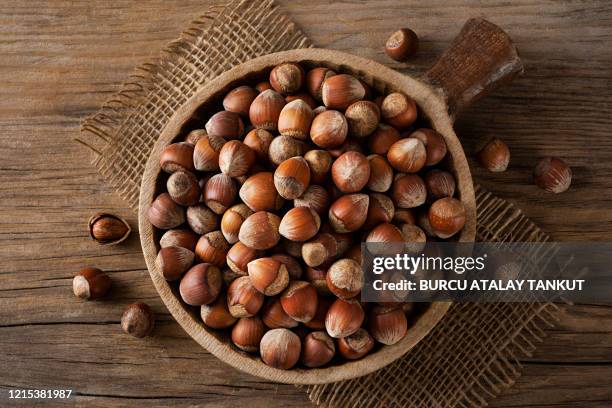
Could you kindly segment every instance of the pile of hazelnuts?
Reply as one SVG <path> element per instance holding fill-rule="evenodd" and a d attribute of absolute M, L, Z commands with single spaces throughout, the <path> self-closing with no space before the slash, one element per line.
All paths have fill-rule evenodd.
<path fill-rule="evenodd" d="M 404 93 L 374 94 L 369 86 L 356 77 L 319 66 L 306 72 L 298 63 L 284 63 L 272 68 L 267 81 L 230 90 L 223 100 L 223 110 L 211 115 L 204 128 L 190 131 L 182 141 L 168 145 L 161 155 L 161 167 L 167 175 L 167 191 L 157 195 L 148 212 L 149 221 L 162 232 L 156 266 L 168 281 L 179 281 L 179 293 L 184 303 L 201 308 L 201 319 L 208 328 L 230 331 L 231 342 L 242 351 L 259 354 L 264 363 L 280 369 L 290 369 L 300 362 L 304 367 L 321 367 L 335 361 L 360 359 L 379 345 L 393 345 L 406 336 L 412 305 L 401 303 L 367 304 L 358 300 L 364 283 L 361 265 L 361 242 L 424 244 L 428 240 L 448 239 L 459 234 L 467 217 L 463 203 L 454 197 L 456 184 L 453 174 L 435 166 L 448 167 L 447 148 L 443 137 L 433 129 L 415 126 L 419 121 L 416 102 Z"/>

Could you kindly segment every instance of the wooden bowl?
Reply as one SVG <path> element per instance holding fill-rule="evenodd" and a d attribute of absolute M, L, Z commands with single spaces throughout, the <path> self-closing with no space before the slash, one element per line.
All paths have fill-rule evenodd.
<path fill-rule="evenodd" d="M 476 218 L 476 207 L 472 179 L 463 149 L 453 129 L 453 116 L 461 108 L 490 89 L 494 83 L 519 71 L 520 64 L 514 48 L 505 33 L 495 26 L 483 20 L 470 20 L 453 45 L 433 68 L 420 80 L 399 73 L 376 62 L 345 53 L 326 49 L 300 49 L 267 55 L 247 62 L 228 71 L 195 92 L 191 98 L 177 110 L 167 124 L 152 151 L 143 176 L 139 210 L 139 225 L 142 248 L 151 277 L 160 296 L 175 319 L 197 342 L 223 361 L 245 372 L 277 382 L 300 384 L 319 384 L 345 380 L 365 375 L 383 367 L 405 354 L 427 335 L 445 314 L 450 306 L 449 302 L 439 302 L 430 304 L 413 324 L 404 338 L 395 345 L 383 347 L 360 360 L 343 363 L 324 368 L 280 370 L 266 365 L 257 357 L 240 351 L 232 345 L 227 335 L 205 327 L 199 316 L 199 308 L 193 308 L 182 302 L 176 285 L 166 281 L 155 264 L 160 234 L 149 222 L 146 214 L 154 198 L 164 187 L 165 176 L 160 168 L 159 162 L 162 149 L 198 124 L 200 128 L 207 116 L 221 109 L 220 102 L 225 94 L 235 86 L 252 83 L 266 78 L 272 67 L 283 62 L 298 62 L 306 68 L 325 66 L 338 72 L 354 74 L 380 93 L 401 91 L 415 99 L 421 114 L 429 119 L 433 128 L 443 135 L 447 143 L 451 166 L 457 181 L 458 198 L 464 203 L 467 213 L 465 226 L 457 239 L 462 242 L 473 242 L 475 238 Z M 469 50 L 470 62 L 462 68 L 460 62 L 466 62 L 465 48 Z M 503 59 L 504 75 L 500 75 L 500 69 L 497 61 Z M 505 55 L 492 62 L 489 58 L 491 54 Z M 485 37 L 489 44 L 484 50 L 480 44 Z M 508 69 L 509 61 L 519 68 Z M 456 79 L 460 73 L 463 83 L 457 83 Z M 482 60 L 474 65 L 474 58 Z"/>

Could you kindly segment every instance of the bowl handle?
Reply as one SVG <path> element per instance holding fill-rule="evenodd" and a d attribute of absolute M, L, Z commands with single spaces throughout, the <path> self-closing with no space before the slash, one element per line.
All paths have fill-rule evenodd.
<path fill-rule="evenodd" d="M 444 52 L 436 63 L 423 76 L 424 80 L 440 91 L 446 101 L 451 118 L 455 118 L 456 114 L 478 99 L 486 95 L 501 85 L 508 83 L 517 75 L 523 73 L 523 67 L 516 48 L 511 39 L 501 28 L 490 22 L 481 18 L 472 18 L 467 21 L 459 34 L 453 41 L 450 47 Z"/>

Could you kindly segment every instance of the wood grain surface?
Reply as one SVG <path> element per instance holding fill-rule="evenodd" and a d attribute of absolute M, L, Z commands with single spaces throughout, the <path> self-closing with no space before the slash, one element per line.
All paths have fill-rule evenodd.
<path fill-rule="evenodd" d="M 73 388 L 76 397 L 68 402 L 45 402 L 42 406 L 136 407 L 164 406 L 249 407 L 311 406 L 303 391 L 288 385 L 273 384 L 236 371 L 204 351 L 179 328 L 162 305 L 147 274 L 136 233 L 118 247 L 98 247 L 89 240 L 85 224 L 92 213 L 103 210 L 121 214 L 136 228 L 136 217 L 89 166 L 90 154 L 73 141 L 83 117 L 92 113 L 111 95 L 136 65 L 149 60 L 191 20 L 216 1 L 30 1 L 5 0 L 0 3 L 0 272 L 0 406 L 33 406 L 32 401 L 10 402 L 3 399 L 11 388 Z M 505 28 L 515 40 L 525 65 L 525 75 L 503 90 L 477 103 L 460 117 L 455 127 L 469 154 L 490 137 L 502 137 L 514 153 L 507 173 L 492 175 L 473 165 L 476 180 L 498 195 L 516 204 L 557 241 L 612 240 L 612 8 L 608 1 L 505 1 L 471 2 L 363 1 L 356 4 L 323 0 L 283 1 L 279 4 L 318 46 L 347 51 L 379 61 L 407 73 L 424 73 L 469 17 L 482 16 Z M 612 399 L 612 307 L 604 305 L 564 306 L 560 322 L 530 359 L 522 360 L 525 370 L 516 385 L 491 404 L 495 407 L 610 407 Z M 540 192 L 529 179 L 537 157 L 554 154 L 565 159 L 574 169 L 574 182 L 569 192 L 554 196 Z M 73 297 L 70 287 L 73 274 L 86 264 L 108 270 L 115 284 L 109 300 L 85 303 Z M 122 334 L 118 324 L 123 307 L 134 300 L 149 302 L 159 317 L 153 336 L 141 341 Z M 382 53 L 382 43 L 394 28 L 409 25 L 421 36 L 421 51 L 409 65 L 392 62 Z"/>

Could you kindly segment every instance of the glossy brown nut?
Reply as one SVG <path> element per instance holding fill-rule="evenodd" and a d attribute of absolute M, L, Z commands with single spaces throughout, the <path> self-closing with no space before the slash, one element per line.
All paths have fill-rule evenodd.
<path fill-rule="evenodd" d="M 272 87 L 278 92 L 284 94 L 292 94 L 297 92 L 303 85 L 305 81 L 305 73 L 299 64 L 293 63 L 283 63 L 273 68 L 269 77 L 269 81 Z"/>
<path fill-rule="evenodd" d="M 299 323 L 286 314 L 283 309 L 278 298 L 270 298 L 263 307 L 261 315 L 263 322 L 267 327 L 271 329 L 280 328 L 292 328 L 297 327 Z"/>
<path fill-rule="evenodd" d="M 124 241 L 131 234 L 131 229 L 128 223 L 122 218 L 116 215 L 107 213 L 99 213 L 92 216 L 88 221 L 88 225 L 90 236 L 96 243 L 103 245 L 114 245 Z"/>
<path fill-rule="evenodd" d="M 366 243 L 404 243 L 404 237 L 400 229 L 394 225 L 389 223 L 384 223 L 377 226 L 371 230 L 366 239 Z"/>
<path fill-rule="evenodd" d="M 316 315 L 318 297 L 316 289 L 306 281 L 292 281 L 281 295 L 280 300 L 283 309 L 290 317 L 299 322 L 308 322 Z"/>
<path fill-rule="evenodd" d="M 193 160 L 195 169 L 201 171 L 215 171 L 219 169 L 219 154 L 226 141 L 223 137 L 216 135 L 207 135 L 200 138 L 195 145 L 193 153 Z"/>
<path fill-rule="evenodd" d="M 407 333 L 407 319 L 402 309 L 395 307 L 376 306 L 368 313 L 368 329 L 374 339 L 383 344 L 388 345 L 393 345 L 400 341 Z"/>
<path fill-rule="evenodd" d="M 266 90 L 273 89 L 271 85 L 268 81 L 261 81 L 255 85 L 255 89 L 260 93 Z"/>
<path fill-rule="evenodd" d="M 177 203 L 184 206 L 194 205 L 199 202 L 201 195 L 201 191 L 196 177 L 192 173 L 183 171 L 177 171 L 170 175 L 166 184 L 168 193 L 173 200 Z"/>
<path fill-rule="evenodd" d="M 185 208 L 179 205 L 172 200 L 168 193 L 162 193 L 152 202 L 147 212 L 148 220 L 156 227 L 160 229 L 169 229 L 177 227 L 185 222 Z"/>
<path fill-rule="evenodd" d="M 390 148 L 393 144 L 401 139 L 400 133 L 394 128 L 386 124 L 380 123 L 374 133 L 368 137 L 368 148 L 371 153 L 386 156 Z"/>
<path fill-rule="evenodd" d="M 228 308 L 231 315 L 238 318 L 247 317 L 251 317 L 257 314 L 264 302 L 264 295 L 253 286 L 249 277 L 247 276 L 243 276 L 235 279 L 230 285 L 227 292 L 227 296 Z"/>
<path fill-rule="evenodd" d="M 304 158 L 299 156 L 290 158 L 282 162 L 277 168 L 274 173 L 274 185 L 280 196 L 288 200 L 292 200 L 302 196 L 308 187 L 310 182 L 310 170 L 308 164 Z"/>
<path fill-rule="evenodd" d="M 385 51 L 388 56 L 394 60 L 401 62 L 406 61 L 418 51 L 419 41 L 418 37 L 415 32 L 408 28 L 402 28 L 392 34 L 385 43 Z"/>
<path fill-rule="evenodd" d="M 392 200 L 386 195 L 378 193 L 369 194 L 369 203 L 367 217 L 362 229 L 369 230 L 382 223 L 387 223 L 391 222 L 395 214 L 395 208 Z"/>
<path fill-rule="evenodd" d="M 265 328 L 260 318 L 258 317 L 244 317 L 239 319 L 232 329 L 231 336 L 232 343 L 242 350 L 248 352 L 253 353 L 258 351 L 260 344 L 265 332 Z"/>
<path fill-rule="evenodd" d="M 235 88 L 228 93 L 223 100 L 223 106 L 226 111 L 234 112 L 248 119 L 250 105 L 258 94 L 257 90 L 249 86 L 240 86 Z"/>
<path fill-rule="evenodd" d="M 237 177 L 245 175 L 249 170 L 255 161 L 255 154 L 253 150 L 242 142 L 237 140 L 231 140 L 224 144 L 219 154 L 219 169 L 225 174 L 231 177 Z"/>
<path fill-rule="evenodd" d="M 381 193 L 389 190 L 393 181 L 393 170 L 386 159 L 383 157 L 375 154 L 367 157 L 370 165 L 370 177 L 367 184 L 368 189 L 372 191 Z"/>
<path fill-rule="evenodd" d="M 366 137 L 373 133 L 377 128 L 380 121 L 380 108 L 373 102 L 364 100 L 353 103 L 347 108 L 345 114 L 348 125 L 349 134 L 353 137 L 360 138 Z"/>
<path fill-rule="evenodd" d="M 303 341 L 301 360 L 306 367 L 313 368 L 324 366 L 332 359 L 335 354 L 335 344 L 331 337 L 322 331 L 316 331 L 308 334 Z"/>
<path fill-rule="evenodd" d="M 159 270 L 167 281 L 173 281 L 179 279 L 182 275 L 185 272 L 192 266 L 196 255 L 191 251 L 185 248 L 173 246 L 169 247 L 161 248 L 156 258 L 156 265 Z"/>
<path fill-rule="evenodd" d="M 337 254 L 338 247 L 335 239 L 330 233 L 321 233 L 306 243 L 302 247 L 302 258 L 307 265 L 311 267 L 316 267 L 330 260 Z"/>
<path fill-rule="evenodd" d="M 399 130 L 404 130 L 409 128 L 415 121 L 417 117 L 417 107 L 415 101 L 411 98 L 401 93 L 396 92 L 387 95 L 383 101 L 381 108 L 381 115 L 385 122 Z"/>
<path fill-rule="evenodd" d="M 354 360 L 359 359 L 368 354 L 374 348 L 374 340 L 367 330 L 360 328 L 353 334 L 338 340 L 338 349 L 341 356 L 349 360 Z"/>
<path fill-rule="evenodd" d="M 214 329 L 223 329 L 231 327 L 238 320 L 230 314 L 228 309 L 226 296 L 222 294 L 212 304 L 206 305 L 202 305 L 200 311 L 200 315 L 205 325 Z"/>
<path fill-rule="evenodd" d="M 225 174 L 216 174 L 208 180 L 204 189 L 203 197 L 206 204 L 211 210 L 217 214 L 221 215 L 235 202 L 238 191 L 235 181 L 229 176 Z"/>
<path fill-rule="evenodd" d="M 447 147 L 443 136 L 439 133 L 432 129 L 422 128 L 411 133 L 409 138 L 417 138 L 425 145 L 426 151 L 426 157 L 425 166 L 431 166 L 437 164 L 443 160 L 447 153 Z"/>
<path fill-rule="evenodd" d="M 446 197 L 453 197 L 455 192 L 456 184 L 454 176 L 450 173 L 442 170 L 435 169 L 425 174 L 423 179 L 427 189 L 428 199 L 432 201 Z"/>
<path fill-rule="evenodd" d="M 427 193 L 426 186 L 422 178 L 415 174 L 398 174 L 393 183 L 391 193 L 392 198 L 396 207 L 403 208 L 412 208 L 417 207 L 425 203 L 427 198 Z"/>
<path fill-rule="evenodd" d="M 228 140 L 236 139 L 242 136 L 244 132 L 244 125 L 240 116 L 240 115 L 234 112 L 225 111 L 221 111 L 214 114 L 208 121 L 205 126 L 208 134 L 218 136 Z"/>
<path fill-rule="evenodd" d="M 306 241 L 315 236 L 320 227 L 320 217 L 315 211 L 308 207 L 296 207 L 289 210 L 282 218 L 279 227 L 279 231 L 280 235 L 293 241 L 301 242 Z"/>
<path fill-rule="evenodd" d="M 73 279 L 73 292 L 75 296 L 81 298 L 81 299 L 92 300 L 98 299 L 106 295 L 110 289 L 112 284 L 111 278 L 98 268 L 87 267 L 80 270 Z"/>
<path fill-rule="evenodd" d="M 400 172 L 409 173 L 416 173 L 424 167 L 427 158 L 425 145 L 418 138 L 405 138 L 399 140 L 391 146 L 387 154 L 387 158 L 392 167 Z"/>
<path fill-rule="evenodd" d="M 241 203 L 233 206 L 226 210 L 223 215 L 221 220 L 220 227 L 223 234 L 228 243 L 233 244 L 239 241 L 239 237 L 238 236 L 241 225 L 247 217 L 253 214 L 253 211 L 245 204 Z"/>
<path fill-rule="evenodd" d="M 193 232 L 194 231 L 188 230 L 175 229 L 166 231 L 162 236 L 160 240 L 160 246 L 162 247 L 176 246 L 185 248 L 191 251 L 195 251 L 195 247 L 199 238 L 200 237 Z"/>
<path fill-rule="evenodd" d="M 271 90 L 265 90 L 258 95 L 252 103 L 249 110 L 249 117 L 252 125 L 257 128 L 272 131 L 276 131 L 279 117 L 282 109 L 286 103 L 282 95 L 275 91 L 270 89 Z"/>
<path fill-rule="evenodd" d="M 220 268 L 224 267 L 226 263 L 226 255 L 230 248 L 227 242 L 220 231 L 212 231 L 200 237 L 196 246 L 195 252 L 199 260 L 203 262 L 212 264 Z"/>
<path fill-rule="evenodd" d="M 282 136 L 282 135 L 274 138 L 271 143 L 269 149 L 269 159 L 273 164 L 278 165 L 289 158 L 303 155 L 305 147 L 303 142 L 292 137 L 288 136 Z"/>
<path fill-rule="evenodd" d="M 346 118 L 342 113 L 335 110 L 326 110 L 314 117 L 310 130 L 310 137 L 313 143 L 322 148 L 328 149 L 340 146 L 346 139 L 348 134 L 348 123 Z"/>
<path fill-rule="evenodd" d="M 202 263 L 193 266 L 188 270 L 180 281 L 179 290 L 182 299 L 186 303 L 192 306 L 199 306 L 211 303 L 217 298 L 221 290 L 223 280 L 220 269 L 212 264 Z"/>
<path fill-rule="evenodd" d="M 262 252 L 258 250 L 253 249 L 238 241 L 229 250 L 226 257 L 226 261 L 231 270 L 241 275 L 246 275 L 248 271 L 247 267 L 248 263 L 262 256 Z"/>
<path fill-rule="evenodd" d="M 367 184 L 370 178 L 370 164 L 367 158 L 360 152 L 350 151 L 343 154 L 334 161 L 331 171 L 332 179 L 339 190 L 345 193 L 355 193 L 362 190 Z"/>
<path fill-rule="evenodd" d="M 326 269 L 322 269 L 321 267 L 308 267 L 304 275 L 304 279 L 310 283 L 316 289 L 318 294 L 322 296 L 328 296 L 332 295 L 332 294 L 327 285 L 326 278 L 327 273 Z M 321 298 L 318 299 L 321 300 Z"/>
<path fill-rule="evenodd" d="M 351 259 L 345 258 L 337 261 L 332 264 L 327 271 L 326 280 L 329 290 L 335 295 L 340 298 L 347 299 L 351 298 L 359 294 L 363 286 L 363 273 L 360 264 Z"/>
<path fill-rule="evenodd" d="M 541 159 L 534 169 L 533 175 L 535 184 L 545 191 L 557 194 L 566 191 L 570 187 L 572 179 L 572 170 L 563 160 L 552 157 Z"/>
<path fill-rule="evenodd" d="M 342 299 L 337 299 L 330 307 L 326 316 L 325 325 L 326 330 L 329 335 L 334 338 L 343 338 L 351 335 L 358 331 L 364 321 L 365 315 L 363 309 L 358 300 L 354 299 L 350 299 L 346 300 Z"/>
<path fill-rule="evenodd" d="M 358 79 L 351 75 L 345 74 L 339 74 L 327 78 L 322 85 L 322 100 L 325 106 L 330 109 L 334 109 L 343 111 L 354 102 L 365 99 L 366 93 L 366 89 L 362 83 Z"/>
<path fill-rule="evenodd" d="M 274 177 L 273 173 L 267 172 L 261 172 L 253 175 L 246 179 L 240 188 L 239 195 L 243 202 L 253 211 L 277 211 L 282 207 L 284 200 L 278 193 L 274 184 Z"/>
<path fill-rule="evenodd" d="M 218 227 L 218 216 L 204 204 L 187 207 L 187 221 L 191 229 L 198 234 L 202 235 L 214 231 Z"/>
<path fill-rule="evenodd" d="M 163 151 L 160 158 L 160 166 L 165 172 L 170 173 L 181 170 L 193 172 L 195 170 L 193 160 L 194 146 L 189 143 L 183 142 L 178 143 L 174 143 L 167 146 Z"/>
<path fill-rule="evenodd" d="M 428 219 L 433 230 L 437 236 L 444 239 L 449 238 L 459 232 L 464 227 L 466 220 L 466 211 L 462 202 L 456 199 L 447 197 L 435 201 L 431 206 L 428 213 Z"/>
<path fill-rule="evenodd" d="M 329 208 L 330 203 L 330 199 L 329 194 L 326 189 L 318 185 L 310 185 L 303 195 L 295 199 L 294 200 L 294 207 L 309 207 L 320 215 L 326 214 Z"/>
<path fill-rule="evenodd" d="M 508 147 L 501 139 L 493 138 L 476 154 L 476 157 L 481 166 L 492 172 L 504 172 L 508 166 L 510 158 L 510 151 Z"/>
<path fill-rule="evenodd" d="M 332 70 L 325 67 L 316 67 L 308 72 L 306 76 L 306 87 L 309 93 L 318 101 L 322 101 L 322 87 L 325 80 L 330 77 L 337 74 Z"/>
<path fill-rule="evenodd" d="M 253 150 L 254 153 L 258 162 L 263 163 L 267 162 L 268 158 L 269 150 L 270 145 L 274 137 L 269 131 L 262 129 L 252 129 L 245 137 L 243 143 Z"/>
<path fill-rule="evenodd" d="M 422 252 L 425 247 L 427 241 L 427 237 L 423 229 L 416 225 L 410 224 L 401 224 L 399 227 L 405 242 L 404 246 L 409 253 L 418 254 Z"/>
<path fill-rule="evenodd" d="M 324 150 L 310 150 L 304 154 L 304 158 L 308 164 L 310 169 L 311 181 L 313 183 L 322 183 L 326 181 L 331 170 L 333 159 L 331 155 L 328 151 Z"/>
<path fill-rule="evenodd" d="M 327 313 L 330 307 L 333 303 L 335 298 L 319 296 L 318 300 L 317 309 L 315 316 L 308 322 L 303 323 L 303 325 L 310 329 L 315 330 L 325 330 L 325 321 Z M 320 290 L 318 293 L 321 294 Z M 323 284 L 325 284 L 323 279 Z"/>
<path fill-rule="evenodd" d="M 307 140 L 309 134 L 314 115 L 309 105 L 301 99 L 296 99 L 286 104 L 283 108 L 279 116 L 278 125 L 278 130 L 281 135 L 290 136 L 302 140 Z"/>
<path fill-rule="evenodd" d="M 129 305 L 126 309 L 125 309 L 121 319 L 121 326 L 124 332 L 138 338 L 146 337 L 151 333 L 155 325 L 155 318 L 152 310 L 147 304 L 140 302 Z"/>
<path fill-rule="evenodd" d="M 279 228 L 280 224 L 280 218 L 274 214 L 263 211 L 259 211 L 250 216 L 245 220 L 240 229 L 239 236 L 240 241 L 246 245 L 254 249 L 265 250 L 274 247 L 280 240 Z"/>
<path fill-rule="evenodd" d="M 365 194 L 350 194 L 341 197 L 332 204 L 329 210 L 329 221 L 334 230 L 334 231 L 342 233 L 353 232 L 361 228 L 365 222 L 367 215 L 369 203 L 369 197 Z"/>
<path fill-rule="evenodd" d="M 278 294 L 286 288 L 289 283 L 289 276 L 288 271 L 285 265 L 276 259 L 269 257 L 254 259 L 247 266 L 250 279 L 253 286 L 262 293 L 267 296 L 273 296 Z"/>
<path fill-rule="evenodd" d="M 298 362 L 301 351 L 301 343 L 300 338 L 296 334 L 289 330 L 284 328 L 278 328 L 266 332 L 261 341 L 260 346 L 260 355 L 265 364 L 275 368 L 286 370 L 292 368 Z"/>

